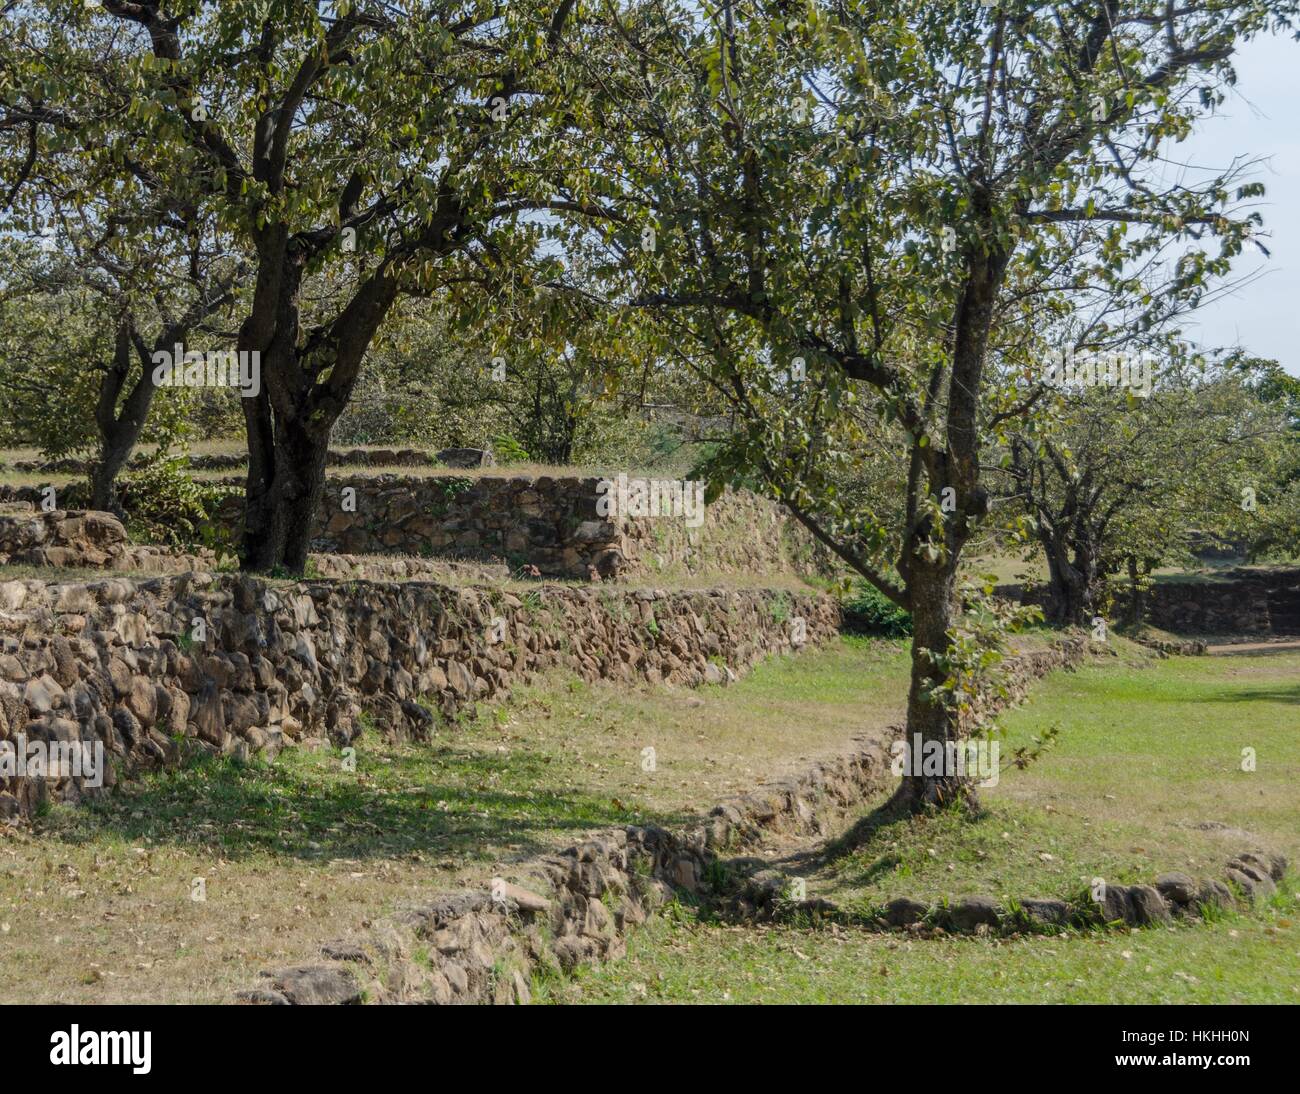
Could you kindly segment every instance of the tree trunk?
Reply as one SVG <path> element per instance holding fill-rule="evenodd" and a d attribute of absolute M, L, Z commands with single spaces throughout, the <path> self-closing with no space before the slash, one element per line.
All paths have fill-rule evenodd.
<path fill-rule="evenodd" d="M 90 509 L 121 514 L 116 492 L 116 478 L 131 456 L 140 431 L 140 423 L 120 423 L 107 435 L 101 432 L 99 457 L 90 467 Z"/>
<path fill-rule="evenodd" d="M 264 387 L 258 396 L 241 400 L 245 418 L 248 457 L 242 538 L 240 552 L 241 568 L 258 572 L 268 572 L 278 565 L 283 553 L 285 541 L 284 513 L 275 502 L 276 452 L 274 421 Z"/>
<path fill-rule="evenodd" d="M 931 448 L 923 457 L 931 496 L 940 497 L 951 490 L 955 504 L 949 516 L 932 525 L 929 517 L 917 524 L 905 545 L 907 556 L 901 569 L 906 575 L 908 602 L 913 622 L 912 671 L 909 689 L 907 727 L 908 740 L 940 749 L 945 760 L 941 774 L 915 774 L 915 757 L 891 803 L 910 812 L 957 805 L 979 808 L 973 780 L 949 767 L 947 745 L 960 742 L 960 718 L 952 702 L 934 694 L 949 673 L 935 661 L 944 658 L 951 648 L 950 632 L 961 610 L 955 585 L 962 549 L 974 531 L 974 524 L 988 513 L 989 497 L 980 480 L 980 397 L 993 305 L 1009 257 L 1006 253 L 969 254 L 967 280 L 955 315 L 945 428 L 947 447 L 941 454 Z M 976 194 L 977 209 L 987 214 L 986 194 Z M 942 548 L 932 560 L 931 547 Z M 919 454 L 920 437 L 912 442 Z"/>
<path fill-rule="evenodd" d="M 933 742 L 948 756 L 947 745 L 960 741 L 959 715 L 954 707 L 933 697 L 933 690 L 944 682 L 947 673 L 935 664 L 935 658 L 946 655 L 951 645 L 950 632 L 959 610 L 956 592 L 956 563 L 951 559 L 937 564 L 914 562 L 909 584 L 913 630 L 911 674 L 907 707 L 907 743 L 911 749 L 919 736 L 923 749 Z M 912 812 L 961 804 L 978 810 L 978 797 L 970 778 L 946 768 L 942 774 L 920 774 L 923 755 L 911 755 L 911 762 L 891 803 L 901 811 Z"/>
<path fill-rule="evenodd" d="M 141 432 L 156 390 L 147 349 L 137 336 L 130 316 L 122 316 L 118 325 L 112 362 L 107 366 L 101 379 L 95 413 L 95 419 L 99 440 L 99 456 L 90 469 L 91 509 L 120 513 L 116 497 L 116 478 L 129 459 Z M 126 397 L 119 414 L 118 403 L 130 373 L 133 354 L 138 354 L 141 365 L 141 375 Z"/>
<path fill-rule="evenodd" d="M 1060 543 L 1046 545 L 1050 582 L 1050 594 L 1045 616 L 1049 622 L 1061 626 L 1084 626 L 1090 623 L 1098 603 L 1097 576 L 1098 567 L 1096 555 L 1089 547 L 1076 541 L 1072 546 Z"/>
<path fill-rule="evenodd" d="M 397 280 L 383 267 L 368 277 L 332 322 L 303 335 L 300 326 L 300 294 L 305 254 L 285 242 L 286 231 L 280 226 L 260 243 L 265 256 L 259 267 L 252 311 L 240 332 L 238 347 L 259 361 L 261 384 L 257 394 L 243 399 L 249 457 L 241 554 L 241 568 L 263 573 L 281 569 L 298 576 L 304 572 L 324 493 L 326 457 L 332 429 L 351 397 L 367 347 L 397 297 Z"/>

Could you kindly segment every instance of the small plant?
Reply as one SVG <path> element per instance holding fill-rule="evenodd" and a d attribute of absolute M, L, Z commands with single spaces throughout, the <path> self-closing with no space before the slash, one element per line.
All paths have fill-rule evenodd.
<path fill-rule="evenodd" d="M 215 549 L 225 546 L 221 535 L 210 522 L 227 490 L 221 487 L 195 480 L 190 474 L 188 454 L 183 450 L 174 453 L 161 445 L 157 452 L 151 455 L 121 483 L 121 493 L 129 514 L 132 533 L 143 539 L 184 547 L 195 543 Z"/>
<path fill-rule="evenodd" d="M 783 623 L 790 617 L 791 609 L 789 596 L 782 590 L 772 600 L 770 608 L 772 621 L 777 624 Z"/>
<path fill-rule="evenodd" d="M 444 517 L 457 498 L 473 487 L 473 481 L 468 478 L 439 478 L 429 480 L 431 490 L 438 494 L 426 507 L 427 514 L 436 518 Z"/>
<path fill-rule="evenodd" d="M 888 638 L 900 638 L 912 635 L 912 621 L 909 613 L 896 605 L 874 587 L 865 583 L 859 583 L 844 600 L 842 606 L 843 628 L 848 633 L 871 635 Z"/>
<path fill-rule="evenodd" d="M 492 447 L 495 454 L 502 463 L 510 464 L 525 463 L 529 461 L 530 456 L 526 449 L 512 436 L 504 434 L 493 437 Z"/>

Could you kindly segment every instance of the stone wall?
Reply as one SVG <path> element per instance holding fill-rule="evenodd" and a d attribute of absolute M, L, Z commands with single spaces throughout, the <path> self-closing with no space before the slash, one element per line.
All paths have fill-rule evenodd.
<path fill-rule="evenodd" d="M 1146 622 L 1158 628 L 1180 634 L 1235 635 L 1300 635 L 1300 569 L 1279 567 L 1267 569 L 1234 569 L 1203 578 L 1196 577 L 1178 581 L 1156 580 L 1146 596 Z M 1018 602 L 1046 607 L 1051 593 L 1047 585 L 997 585 L 995 593 Z M 1122 586 L 1115 591 L 1118 598 L 1126 595 Z"/>
<path fill-rule="evenodd" d="M 216 561 L 211 552 L 186 553 L 159 546 L 132 545 L 120 521 L 112 514 L 94 511 L 35 510 L 27 503 L 0 508 L 0 565 L 170 572 L 212 567 Z"/>
<path fill-rule="evenodd" d="M 330 477 L 311 549 L 322 553 L 363 555 L 386 554 L 503 560 L 513 569 L 532 566 L 542 575 L 583 579 L 628 576 L 651 578 L 657 573 L 775 573 L 814 569 L 813 553 L 807 537 L 792 528 L 777 506 L 748 493 L 728 492 L 706 507 L 700 527 L 692 528 L 680 517 L 602 517 L 598 512 L 598 477 L 356 476 Z M 218 517 L 222 526 L 238 525 L 243 498 L 232 496 Z"/>
<path fill-rule="evenodd" d="M 744 491 L 727 492 L 705 508 L 701 525 L 691 528 L 681 516 L 607 518 L 598 513 L 600 477 L 418 475 L 330 475 L 311 546 L 314 553 L 338 555 L 394 555 L 501 563 L 516 571 L 535 568 L 537 575 L 587 580 L 626 577 L 651 580 L 656 574 L 785 573 L 824 570 L 824 558 L 801 528 L 789 520 L 777 505 Z M 219 529 L 234 530 L 242 523 L 242 479 L 222 480 L 232 489 L 212 521 Z M 40 486 L 0 486 L 0 504 L 24 504 L 39 510 L 42 500 Z M 85 484 L 73 483 L 58 490 L 59 505 L 85 504 Z"/>
<path fill-rule="evenodd" d="M 627 934 L 665 903 L 683 893 L 692 899 L 718 899 L 710 878 L 742 876 L 760 862 L 751 852 L 773 833 L 827 836 L 848 813 L 891 785 L 890 756 L 881 741 L 863 736 L 843 755 L 813 764 L 803 773 L 763 785 L 750 793 L 718 804 L 708 815 L 676 832 L 644 825 L 606 831 L 562 851 L 518 863 L 503 877 L 488 880 L 481 889 L 443 893 L 372 927 L 360 942 L 325 943 L 320 961 L 265 972 L 263 983 L 237 994 L 239 1002 L 270 1005 L 313 1005 L 370 1002 L 402 1004 L 521 1004 L 531 1002 L 531 982 L 541 972 L 570 970 L 596 961 L 619 959 L 625 952 Z M 1074 667 L 1087 655 L 1088 643 L 1079 636 L 1069 636 L 1048 648 L 1013 657 L 1006 667 L 1013 686 L 1009 693 L 986 699 L 995 707 L 1019 700 L 1032 680 L 1053 669 Z M 787 892 L 785 877 L 765 878 L 746 878 L 744 899 L 757 898 L 749 882 L 775 881 L 761 892 L 768 905 Z M 826 902 L 780 900 L 786 908 L 805 919 L 819 917 Z M 903 726 L 893 726 L 885 733 L 902 736 Z"/>
<path fill-rule="evenodd" d="M 421 738 L 476 702 L 497 697 L 542 669 L 568 669 L 587 679 L 688 685 L 728 681 L 763 657 L 824 640 L 837 632 L 839 611 L 833 599 L 788 593 L 712 590 L 683 592 L 542 586 L 522 596 L 493 589 L 456 589 L 428 582 L 268 582 L 238 575 L 196 572 L 145 580 L 114 578 L 93 582 L 52 583 L 33 580 L 0 582 L 0 748 L 18 738 L 90 747 L 101 741 L 110 762 L 106 787 L 124 773 L 177 762 L 194 749 L 230 754 L 269 753 L 302 738 L 353 739 L 370 717 L 382 731 Z M 74 801 L 93 791 L 82 778 L 57 774 L 0 778 L 0 814 L 26 814 L 47 798 Z"/>
<path fill-rule="evenodd" d="M 1264 635 L 1300 635 L 1300 569 L 1286 569 L 1251 571 L 1238 569 L 1206 581 L 1155 582 L 1149 598 L 1148 621 L 1157 627 L 1177 633 Z"/>

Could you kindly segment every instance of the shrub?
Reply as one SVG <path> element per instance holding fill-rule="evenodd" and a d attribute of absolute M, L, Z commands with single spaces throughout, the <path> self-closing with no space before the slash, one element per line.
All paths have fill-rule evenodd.
<path fill-rule="evenodd" d="M 912 621 L 909 613 L 896 605 L 874 587 L 865 583 L 858 583 L 844 600 L 842 606 L 843 628 L 846 632 L 893 638 L 910 636 L 912 632 Z"/>

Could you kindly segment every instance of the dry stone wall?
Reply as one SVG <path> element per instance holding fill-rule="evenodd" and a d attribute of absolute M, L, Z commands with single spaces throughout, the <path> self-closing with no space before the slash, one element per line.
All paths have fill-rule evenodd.
<path fill-rule="evenodd" d="M 651 578 L 657 573 L 784 573 L 815 568 L 815 557 L 808 539 L 793 528 L 777 506 L 749 493 L 728 492 L 706 507 L 699 527 L 691 527 L 681 516 L 601 516 L 599 477 L 354 476 L 330 477 L 311 548 L 321 553 L 363 555 L 386 554 L 505 560 L 512 568 L 535 567 L 541 575 L 583 579 L 628 576 Z M 219 522 L 228 527 L 238 524 L 243 499 L 232 495 L 219 515 Z"/>
<path fill-rule="evenodd" d="M 122 523 L 112 514 L 94 511 L 35 510 L 28 504 L 0 506 L 0 565 L 162 572 L 173 572 L 214 566 L 216 559 L 210 552 L 186 553 L 159 546 L 131 544 Z"/>
<path fill-rule="evenodd" d="M 1229 571 L 1221 578 L 1192 582 L 1158 582 L 1149 596 L 1148 619 L 1153 625 L 1176 633 L 1264 635 L 1300 635 L 1300 568 L 1256 571 L 1242 570 Z"/>
<path fill-rule="evenodd" d="M 653 579 L 656 574 L 788 573 L 824 570 L 825 558 L 775 504 L 744 491 L 727 492 L 706 507 L 696 528 L 681 516 L 603 516 L 598 510 L 600 477 L 413 476 L 352 474 L 330 476 L 310 546 L 318 555 L 394 555 L 491 563 L 544 576 L 586 580 L 625 577 Z M 242 480 L 222 481 L 231 488 L 212 520 L 217 529 L 236 530 L 242 522 Z M 40 486 L 0 486 L 0 504 L 20 504 L 39 511 L 43 500 Z M 73 483 L 58 490 L 60 505 L 84 503 L 85 485 Z"/>
<path fill-rule="evenodd" d="M 683 592 L 542 586 L 522 597 L 494 589 L 458 589 L 428 582 L 269 582 L 239 575 L 197 572 L 156 578 L 57 583 L 33 580 L 0 581 L 0 748 L 16 750 L 20 738 L 89 750 L 101 743 L 109 763 L 102 782 L 109 787 L 123 774 L 178 762 L 190 752 L 274 754 L 286 744 L 314 737 L 348 742 L 371 720 L 383 731 L 420 738 L 436 732 L 440 723 L 547 668 L 569 669 L 586 679 L 687 685 L 727 682 L 766 655 L 821 642 L 838 631 L 838 609 L 833 599 L 781 592 L 708 590 Z M 73 801 L 99 790 L 84 776 L 57 771 L 0 778 L 0 816 L 28 814 L 46 799 Z"/>
<path fill-rule="evenodd" d="M 1158 628 L 1180 634 L 1233 635 L 1300 635 L 1300 568 L 1278 567 L 1270 569 L 1240 569 L 1225 571 L 1211 577 L 1174 581 L 1160 580 L 1152 585 L 1146 596 L 1146 621 Z M 994 591 L 1000 596 L 1026 604 L 1047 605 L 1051 594 L 1048 585 L 999 585 Z"/>

